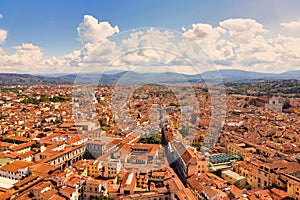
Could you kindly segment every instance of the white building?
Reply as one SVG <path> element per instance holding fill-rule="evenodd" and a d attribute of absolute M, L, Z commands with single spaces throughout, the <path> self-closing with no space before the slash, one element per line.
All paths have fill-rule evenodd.
<path fill-rule="evenodd" d="M 28 167 L 32 165 L 32 163 L 30 162 L 19 160 L 17 160 L 10 163 L 8 163 L 0 167 L 0 176 L 3 177 L 8 178 L 14 180 L 20 180 L 25 177 L 29 175 L 29 171 Z"/>

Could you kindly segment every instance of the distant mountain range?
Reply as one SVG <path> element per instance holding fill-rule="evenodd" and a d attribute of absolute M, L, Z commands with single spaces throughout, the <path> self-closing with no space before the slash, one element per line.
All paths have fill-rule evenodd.
<path fill-rule="evenodd" d="M 70 80 L 63 79 L 62 77 L 57 77 L 39 76 L 26 74 L 22 74 L 4 73 L 0 73 L 0 85 L 33 85 L 52 84 L 69 84 L 73 82 Z"/>
<path fill-rule="evenodd" d="M 277 80 L 284 79 L 300 79 L 300 70 L 286 71 L 288 72 L 280 73 L 265 73 L 255 72 L 240 70 L 220 70 L 218 71 L 211 71 L 205 72 L 201 75 L 205 75 L 203 76 L 210 78 L 216 77 L 216 74 L 219 73 L 221 73 L 220 74 L 224 80 L 242 80 L 261 79 L 271 80 L 273 79 Z"/>
<path fill-rule="evenodd" d="M 20 74 L 4 73 L 0 73 L 0 85 L 20 85 L 27 84 L 25 85 L 48 84 L 71 84 L 75 82 L 80 83 L 94 83 L 98 81 L 101 83 L 145 83 L 143 84 L 152 83 L 171 83 L 194 82 L 200 82 L 218 79 L 218 78 L 222 77 L 223 81 L 228 82 L 244 82 L 242 81 L 248 82 L 251 80 L 278 80 L 295 79 L 300 80 L 300 70 L 289 71 L 282 73 L 263 73 L 240 70 L 221 70 L 217 71 L 211 71 L 205 72 L 201 74 L 189 75 L 170 72 L 158 73 L 138 73 L 129 71 L 106 73 L 101 75 L 96 73 L 78 74 L 74 74 L 38 75 Z"/>

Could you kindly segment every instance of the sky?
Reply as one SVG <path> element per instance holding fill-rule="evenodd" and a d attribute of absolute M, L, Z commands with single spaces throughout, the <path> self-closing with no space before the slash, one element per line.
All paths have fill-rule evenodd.
<path fill-rule="evenodd" d="M 189 0 L 185 1 L 173 0 L 141 0 L 137 1 L 119 0 L 84 0 L 0 0 L 0 72 L 25 73 L 67 73 L 79 70 L 94 71 L 104 70 L 107 65 L 111 65 L 110 70 L 138 69 L 152 71 L 154 66 L 157 71 L 168 71 L 173 69 L 177 72 L 192 74 L 201 71 L 217 69 L 237 69 L 264 72 L 281 72 L 300 69 L 300 2 L 296 0 L 253 0 L 249 1 L 231 0 Z M 210 61 L 214 63 L 213 67 L 204 66 Z M 196 66 L 197 70 L 187 67 L 192 64 Z M 160 50 L 152 50 L 148 48 L 155 48 Z"/>

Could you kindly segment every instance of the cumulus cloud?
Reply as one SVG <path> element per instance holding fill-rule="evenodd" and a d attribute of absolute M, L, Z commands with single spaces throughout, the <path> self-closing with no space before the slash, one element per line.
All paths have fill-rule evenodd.
<path fill-rule="evenodd" d="M 267 37 L 265 33 L 269 32 L 267 31 L 262 24 L 252 19 L 228 19 L 219 23 L 219 26 L 213 27 L 208 24 L 194 24 L 191 29 L 184 29 L 183 35 L 188 38 L 192 39 L 199 43 L 211 59 L 218 64 L 218 67 L 223 68 L 234 68 L 258 71 L 264 70 L 283 71 L 292 65 L 294 66 L 294 69 L 299 69 L 300 65 L 299 58 L 300 58 L 299 41 L 300 38 L 290 37 L 286 37 L 281 35 L 271 38 Z M 192 54 L 192 51 L 187 53 Z"/>
<path fill-rule="evenodd" d="M 3 68 L 7 70 L 10 69 L 16 72 L 29 71 L 33 71 L 30 69 L 38 70 L 42 70 L 37 68 L 38 67 L 42 67 L 43 65 L 43 53 L 41 48 L 30 43 L 25 43 L 20 46 L 15 46 L 12 48 L 16 50 L 15 54 L 11 55 L 6 55 L 0 56 L 1 69 L 2 68 Z"/>
<path fill-rule="evenodd" d="M 262 24 L 254 20 L 250 19 L 242 19 L 230 19 L 223 21 L 219 23 L 221 27 L 225 29 L 228 32 L 224 35 L 228 37 L 227 38 L 226 43 L 222 46 L 227 50 L 227 54 L 222 54 L 221 57 L 226 58 L 226 55 L 233 55 L 228 57 L 232 61 L 231 66 L 246 66 L 250 70 L 257 70 L 256 67 L 278 62 L 280 59 L 280 55 L 276 49 L 274 45 L 277 45 L 273 42 L 271 44 L 270 40 L 264 35 L 269 31 L 264 28 Z M 227 42 L 230 41 L 230 43 Z"/>
<path fill-rule="evenodd" d="M 6 53 L 3 48 L 0 48 L 0 55 L 2 55 L 6 54 Z"/>
<path fill-rule="evenodd" d="M 102 41 L 108 37 L 114 34 L 119 32 L 119 30 L 118 26 L 116 26 L 112 27 L 108 22 L 98 22 L 98 20 L 92 16 L 88 15 L 85 15 L 82 23 L 80 23 L 78 28 L 77 29 L 79 40 L 83 43 L 96 43 Z"/>
<path fill-rule="evenodd" d="M 199 24 L 193 24 L 191 29 L 185 31 L 183 34 L 184 37 L 194 40 L 202 40 L 216 39 L 220 37 L 220 33 L 219 29 L 216 29 L 211 26 L 212 25 L 207 24 L 203 24 L 197 23 Z M 181 30 L 185 30 L 185 27 L 184 29 Z"/>
<path fill-rule="evenodd" d="M 196 23 L 189 27 L 182 28 L 182 34 L 177 33 L 167 30 L 151 28 L 124 33 L 118 37 L 118 41 L 108 38 L 112 35 L 119 32 L 118 26 L 113 26 L 107 22 L 100 22 L 95 18 L 86 14 L 77 29 L 79 39 L 82 43 L 81 49 L 75 50 L 69 54 L 56 57 L 45 56 L 41 47 L 28 43 L 12 47 L 16 52 L 9 55 L 0 47 L 0 72 L 28 72 L 36 73 L 45 71 L 49 73 L 68 72 L 74 72 L 74 69 L 81 69 L 95 71 L 99 72 L 109 66 L 109 70 L 118 69 L 131 69 L 151 72 L 154 68 L 157 71 L 170 71 L 172 67 L 178 72 L 185 73 L 195 73 L 191 67 L 188 70 L 189 62 L 202 67 L 197 73 L 213 69 L 208 67 L 210 59 L 215 62 L 218 68 L 231 68 L 258 71 L 269 71 L 278 72 L 293 69 L 300 69 L 300 37 L 288 37 L 284 35 L 270 36 L 266 35 L 267 31 L 262 24 L 252 19 L 228 19 L 221 22 L 215 27 L 209 24 Z M 0 29 L 0 42 L 4 42 L 7 36 L 7 31 Z M 280 25 L 288 27 L 292 25 L 290 25 Z M 295 22 L 292 27 L 296 27 Z"/>
<path fill-rule="evenodd" d="M 232 47 L 233 45 L 231 42 L 222 40 L 221 36 L 227 33 L 227 31 L 221 27 L 220 26 L 216 27 L 212 27 L 211 25 L 207 24 L 203 24 L 197 23 L 199 24 L 193 24 L 191 29 L 189 29 L 184 32 L 183 33 L 183 37 L 194 41 L 200 44 L 204 51 L 205 52 L 209 55 L 211 59 L 216 60 L 221 60 L 228 59 L 233 56 L 233 51 Z M 196 55 L 198 56 L 196 57 L 200 56 L 202 55 Z"/>
<path fill-rule="evenodd" d="M 177 57 L 176 53 L 178 53 L 178 48 L 173 41 L 174 37 L 174 33 L 167 30 L 160 30 L 152 28 L 146 30 L 134 32 L 129 35 L 128 38 L 123 39 L 119 49 L 122 53 L 126 55 L 121 58 L 124 62 L 129 64 L 148 65 L 154 63 L 168 64 L 173 61 Z"/>
<path fill-rule="evenodd" d="M 283 35 L 278 35 L 278 36 L 272 39 L 270 39 L 270 44 L 272 44 L 272 46 L 275 52 L 280 55 L 280 57 L 279 61 L 280 61 L 283 63 L 288 63 L 288 65 L 290 65 L 298 67 L 300 66 L 300 47 L 299 49 L 300 43 L 300 38 L 291 37 L 281 36 Z"/>
<path fill-rule="evenodd" d="M 0 43 L 2 43 L 6 40 L 7 36 L 7 31 L 2 29 L 0 29 Z"/>
<path fill-rule="evenodd" d="M 232 40 L 236 40 L 240 42 L 244 42 L 247 43 L 249 39 L 253 38 L 254 37 L 259 34 L 262 34 L 267 32 L 267 30 L 263 28 L 263 25 L 259 23 L 252 19 L 243 19 L 239 18 L 237 19 L 230 19 L 220 22 L 220 26 L 228 31 L 228 33 Z"/>
<path fill-rule="evenodd" d="M 284 23 L 280 23 L 281 26 L 287 29 L 292 30 L 299 30 L 300 28 L 300 20 L 296 21 L 295 21 Z"/>
<path fill-rule="evenodd" d="M 20 46 L 15 46 L 12 48 L 16 50 L 16 54 L 19 58 L 23 60 L 27 60 L 30 64 L 30 60 L 39 60 L 41 59 L 43 55 L 42 50 L 39 46 L 36 46 L 30 43 L 24 43 Z"/>

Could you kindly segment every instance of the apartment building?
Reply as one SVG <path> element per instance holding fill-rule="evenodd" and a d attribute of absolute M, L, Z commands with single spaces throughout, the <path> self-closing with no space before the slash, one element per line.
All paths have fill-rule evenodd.
<path fill-rule="evenodd" d="M 224 180 L 231 184 L 236 184 L 238 183 L 241 187 L 245 187 L 246 183 L 246 178 L 244 176 L 240 176 L 240 175 L 230 170 L 224 170 L 226 171 L 222 171 L 221 176 Z"/>
<path fill-rule="evenodd" d="M 3 177 L 15 180 L 20 180 L 29 175 L 29 166 L 33 165 L 33 163 L 25 161 L 17 160 L 15 160 L 0 167 L 0 176 Z"/>

